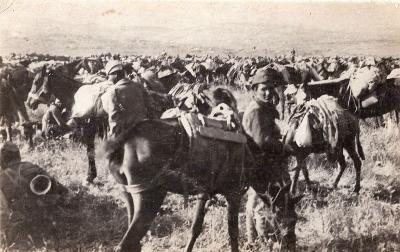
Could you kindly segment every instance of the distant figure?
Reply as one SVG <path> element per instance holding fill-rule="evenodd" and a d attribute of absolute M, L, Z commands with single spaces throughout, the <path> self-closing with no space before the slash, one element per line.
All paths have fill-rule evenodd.
<path fill-rule="evenodd" d="M 49 138 L 54 138 L 62 135 L 66 130 L 66 126 L 65 121 L 62 115 L 63 107 L 62 102 L 58 99 L 56 99 L 48 108 L 44 115 L 43 114 L 42 123 L 42 131 L 44 135 L 44 137 Z"/>
<path fill-rule="evenodd" d="M 291 60 L 293 64 L 295 61 L 296 56 L 296 52 L 294 48 L 291 50 Z"/>

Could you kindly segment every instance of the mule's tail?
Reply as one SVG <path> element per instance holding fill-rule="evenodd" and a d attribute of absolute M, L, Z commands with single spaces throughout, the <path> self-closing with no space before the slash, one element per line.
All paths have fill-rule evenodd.
<path fill-rule="evenodd" d="M 355 138 L 356 144 L 356 146 L 358 154 L 362 160 L 365 160 L 365 156 L 360 140 L 360 136 L 358 133 Z"/>

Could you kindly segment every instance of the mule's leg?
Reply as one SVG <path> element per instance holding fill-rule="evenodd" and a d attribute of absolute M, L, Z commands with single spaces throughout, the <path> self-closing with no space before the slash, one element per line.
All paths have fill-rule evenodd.
<path fill-rule="evenodd" d="M 141 240 L 148 230 L 159 209 L 161 206 L 166 195 L 166 191 L 157 188 L 152 190 L 146 191 L 140 193 L 132 194 L 133 201 L 134 207 L 135 205 L 133 219 L 129 226 L 129 227 L 118 247 L 118 250 L 122 252 L 140 252 L 141 250 L 140 240 Z"/>
<path fill-rule="evenodd" d="M 301 166 L 302 171 L 306 184 L 308 188 L 311 188 L 311 185 L 312 183 L 309 177 L 309 173 L 306 165 L 305 162 L 303 166 Z"/>
<path fill-rule="evenodd" d="M 292 182 L 290 192 L 294 194 L 296 193 L 297 187 L 297 183 L 299 176 L 300 170 L 301 170 L 304 176 L 307 186 L 308 187 L 312 186 L 311 185 L 311 181 L 310 181 L 308 172 L 305 161 L 306 157 L 306 156 L 301 155 L 297 155 L 296 158 L 297 162 L 297 166 L 295 169 L 295 173 L 293 177 L 292 178 Z"/>
<path fill-rule="evenodd" d="M 228 231 L 230 240 L 231 250 L 233 252 L 238 252 L 239 250 L 238 240 L 239 234 L 238 219 L 240 204 L 241 195 L 238 193 L 234 193 L 232 194 L 226 196 L 226 197 L 228 205 L 228 216 L 227 214 L 228 222 Z"/>
<path fill-rule="evenodd" d="M 306 161 L 307 155 L 301 154 L 300 157 L 297 157 L 298 167 L 299 165 L 301 169 L 306 183 L 307 188 L 310 189 L 312 183 L 309 177 L 309 173 L 307 168 Z"/>
<path fill-rule="evenodd" d="M 194 216 L 192 225 L 191 230 L 191 236 L 190 240 L 185 249 L 186 252 L 189 252 L 193 250 L 193 247 L 196 240 L 202 231 L 205 213 L 205 205 L 207 201 L 207 199 L 206 195 L 202 194 L 198 196 L 196 207 L 196 211 Z"/>
<path fill-rule="evenodd" d="M 7 125 L 6 127 L 6 131 L 7 137 L 6 141 L 8 141 L 12 142 L 12 130 L 11 125 Z"/>
<path fill-rule="evenodd" d="M 361 170 L 362 162 L 357 153 L 355 149 L 355 146 L 351 145 L 347 147 L 346 148 L 346 149 L 349 155 L 353 161 L 355 170 L 356 172 L 356 182 L 354 190 L 355 193 L 359 193 L 360 189 L 361 174 Z"/>
<path fill-rule="evenodd" d="M 290 191 L 293 194 L 295 194 L 297 189 L 297 184 L 300 172 L 301 167 L 298 164 L 297 167 L 295 167 L 294 175 L 292 177 L 292 181 Z"/>
<path fill-rule="evenodd" d="M 248 197 L 246 205 L 246 232 L 247 242 L 252 244 L 255 240 L 257 236 L 257 232 L 255 220 L 254 215 L 254 208 L 256 204 L 256 198 L 255 200 L 256 194 L 257 193 L 253 192 L 249 193 L 250 189 L 247 193 L 247 197 Z"/>
<path fill-rule="evenodd" d="M 134 208 L 133 201 L 132 197 L 130 193 L 122 190 L 121 194 L 126 206 L 128 219 L 128 228 L 133 218 L 133 212 Z M 119 165 L 110 162 L 109 167 L 110 173 L 112 174 L 117 183 L 122 184 L 120 185 L 125 185 L 127 184 L 127 180 L 125 176 L 119 172 Z"/>
<path fill-rule="evenodd" d="M 340 154 L 339 154 L 338 158 L 337 162 L 338 161 L 340 168 L 339 174 L 337 176 L 333 185 L 334 188 L 337 188 L 337 186 L 346 167 L 346 163 L 343 153 L 342 153 Z"/>
<path fill-rule="evenodd" d="M 95 143 L 94 145 L 95 137 L 95 122 L 91 118 L 89 123 L 85 123 L 83 127 L 83 134 L 84 142 L 87 148 L 88 166 L 89 164 L 87 175 L 87 179 L 86 179 L 88 183 L 92 183 L 95 177 L 96 178 L 97 177 L 97 173 L 95 161 Z"/>

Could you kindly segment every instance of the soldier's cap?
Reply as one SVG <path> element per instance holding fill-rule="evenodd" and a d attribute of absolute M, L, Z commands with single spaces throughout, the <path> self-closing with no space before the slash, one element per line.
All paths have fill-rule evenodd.
<path fill-rule="evenodd" d="M 105 71 L 107 75 L 113 74 L 115 72 L 123 70 L 123 68 L 122 63 L 118 60 L 109 60 L 105 67 Z"/>
<path fill-rule="evenodd" d="M 268 68 L 266 69 L 262 69 L 258 70 L 254 76 L 251 81 L 251 88 L 254 88 L 256 85 L 261 84 L 271 85 L 274 87 L 275 87 L 277 80 L 277 73 L 272 69 Z"/>

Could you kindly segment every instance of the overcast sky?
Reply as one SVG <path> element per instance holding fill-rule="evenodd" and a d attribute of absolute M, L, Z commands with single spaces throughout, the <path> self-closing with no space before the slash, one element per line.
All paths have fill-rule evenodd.
<path fill-rule="evenodd" d="M 129 30 L 138 27 L 159 27 L 169 29 L 181 29 L 193 27 L 211 27 L 219 24 L 236 23 L 251 25 L 270 24 L 296 26 L 331 31 L 357 32 L 389 34 L 393 36 L 400 36 L 400 2 L 372 3 L 347 3 L 343 2 L 329 3 L 314 2 L 290 3 L 286 2 L 230 1 L 217 2 L 191 1 L 187 2 L 177 1 L 156 1 L 144 2 L 120 0 L 88 0 L 84 1 L 70 0 L 53 0 L 49 1 L 43 0 L 26 1 L 20 0 L 0 0 L 0 44 L 9 38 L 24 37 L 31 37 L 43 34 L 43 38 L 55 31 L 62 31 L 66 34 L 83 34 L 90 33 L 105 36 L 116 36 L 121 29 Z"/>
<path fill-rule="evenodd" d="M 49 20 L 68 22 L 72 24 L 86 24 L 95 22 L 99 25 L 112 26 L 111 23 L 117 25 L 126 22 L 140 26 L 164 26 L 169 27 L 226 22 L 246 22 L 250 23 L 271 22 L 282 22 L 290 24 L 303 24 L 309 26 L 323 26 L 340 29 L 345 22 L 354 28 L 363 28 L 372 25 L 380 25 L 400 29 L 400 10 L 399 3 L 346 3 L 342 2 L 330 3 L 305 2 L 301 3 L 246 1 L 225 1 L 221 2 L 211 1 L 207 2 L 193 1 L 186 2 L 178 1 L 157 1 L 143 2 L 120 0 L 88 0 L 84 1 L 70 0 L 45 1 L 41 0 L 28 1 L 16 0 L 0 0 L 1 5 L 6 6 L 10 1 L 13 5 L 7 10 L 0 13 L 2 29 L 12 28 L 2 24 L 12 21 L 22 28 L 31 28 L 36 25 Z"/>

